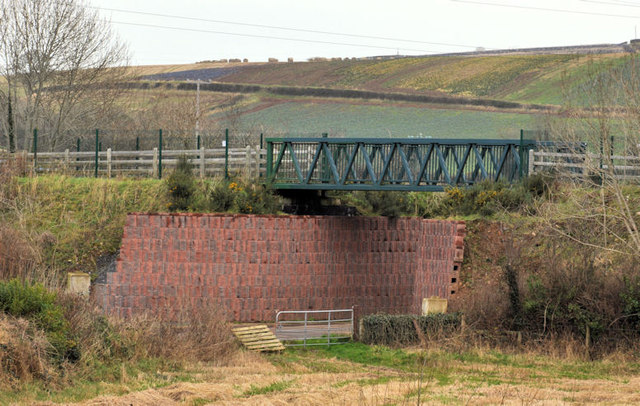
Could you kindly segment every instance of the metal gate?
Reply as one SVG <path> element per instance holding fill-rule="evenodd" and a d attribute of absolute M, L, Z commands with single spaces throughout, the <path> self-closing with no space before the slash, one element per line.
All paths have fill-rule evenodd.
<path fill-rule="evenodd" d="M 329 345 L 342 344 L 352 339 L 354 330 L 354 313 L 353 308 L 349 309 L 321 310 L 280 311 L 276 314 L 275 325 L 275 333 L 278 339 L 283 342 L 285 346 L 302 346 Z"/>

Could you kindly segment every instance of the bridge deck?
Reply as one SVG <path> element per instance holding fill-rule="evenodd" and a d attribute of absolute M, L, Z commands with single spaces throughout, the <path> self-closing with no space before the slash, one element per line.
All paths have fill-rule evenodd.
<path fill-rule="evenodd" d="M 484 180 L 514 182 L 526 175 L 528 164 L 528 150 L 535 146 L 535 141 L 524 140 L 432 139 L 300 138 L 271 138 L 267 140 L 267 177 L 276 189 L 321 190 L 394 190 L 417 191 L 441 191 L 448 186 L 468 186 Z"/>

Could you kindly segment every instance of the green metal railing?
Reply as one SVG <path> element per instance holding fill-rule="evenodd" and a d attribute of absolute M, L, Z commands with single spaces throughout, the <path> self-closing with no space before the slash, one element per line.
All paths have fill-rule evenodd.
<path fill-rule="evenodd" d="M 363 138 L 341 139 L 317 138 L 271 138 L 267 141 L 267 178 L 276 189 L 347 190 L 391 190 L 440 191 L 449 186 L 467 186 L 483 180 L 501 181 L 512 183 L 526 176 L 528 165 L 528 150 L 536 146 L 534 140 L 421 139 L 369 139 Z"/>

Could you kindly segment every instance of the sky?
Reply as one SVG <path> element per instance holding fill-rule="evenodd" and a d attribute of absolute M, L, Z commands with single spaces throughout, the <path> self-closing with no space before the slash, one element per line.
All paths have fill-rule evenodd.
<path fill-rule="evenodd" d="M 285 60 L 290 57 L 299 62 L 312 57 L 360 57 L 380 55 L 420 55 L 472 51 L 479 47 L 490 49 L 522 48 L 611 43 L 621 43 L 633 39 L 640 30 L 640 0 L 365 0 L 87 0 L 87 4 L 97 9 L 100 15 L 112 24 L 114 33 L 129 46 L 132 65 L 183 64 L 207 60 L 238 58 L 256 62 L 266 61 L 270 57 Z"/>

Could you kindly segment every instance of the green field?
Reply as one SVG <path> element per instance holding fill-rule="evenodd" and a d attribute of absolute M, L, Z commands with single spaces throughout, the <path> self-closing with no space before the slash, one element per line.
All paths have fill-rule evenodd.
<path fill-rule="evenodd" d="M 243 125 L 260 128 L 267 134 L 271 132 L 292 135 L 303 135 L 316 136 L 324 132 L 340 137 L 421 137 L 444 138 L 471 138 L 484 139 L 489 138 L 514 139 L 519 137 L 520 128 L 531 129 L 537 128 L 543 121 L 542 117 L 529 114 L 486 112 L 481 111 L 404 107 L 400 107 L 389 104 L 379 105 L 358 105 L 338 103 L 287 102 L 241 116 Z"/>
<path fill-rule="evenodd" d="M 460 56 L 439 56 L 393 59 L 389 60 L 328 61 L 285 64 L 264 64 L 239 68 L 236 72 L 216 79 L 223 82 L 269 85 L 308 86 L 344 89 L 356 89 L 383 92 L 395 92 L 450 95 L 543 104 L 562 104 L 564 95 L 573 92 L 587 77 L 590 70 L 619 65 L 628 56 L 620 54 L 588 55 L 563 54 L 533 55 Z"/>

